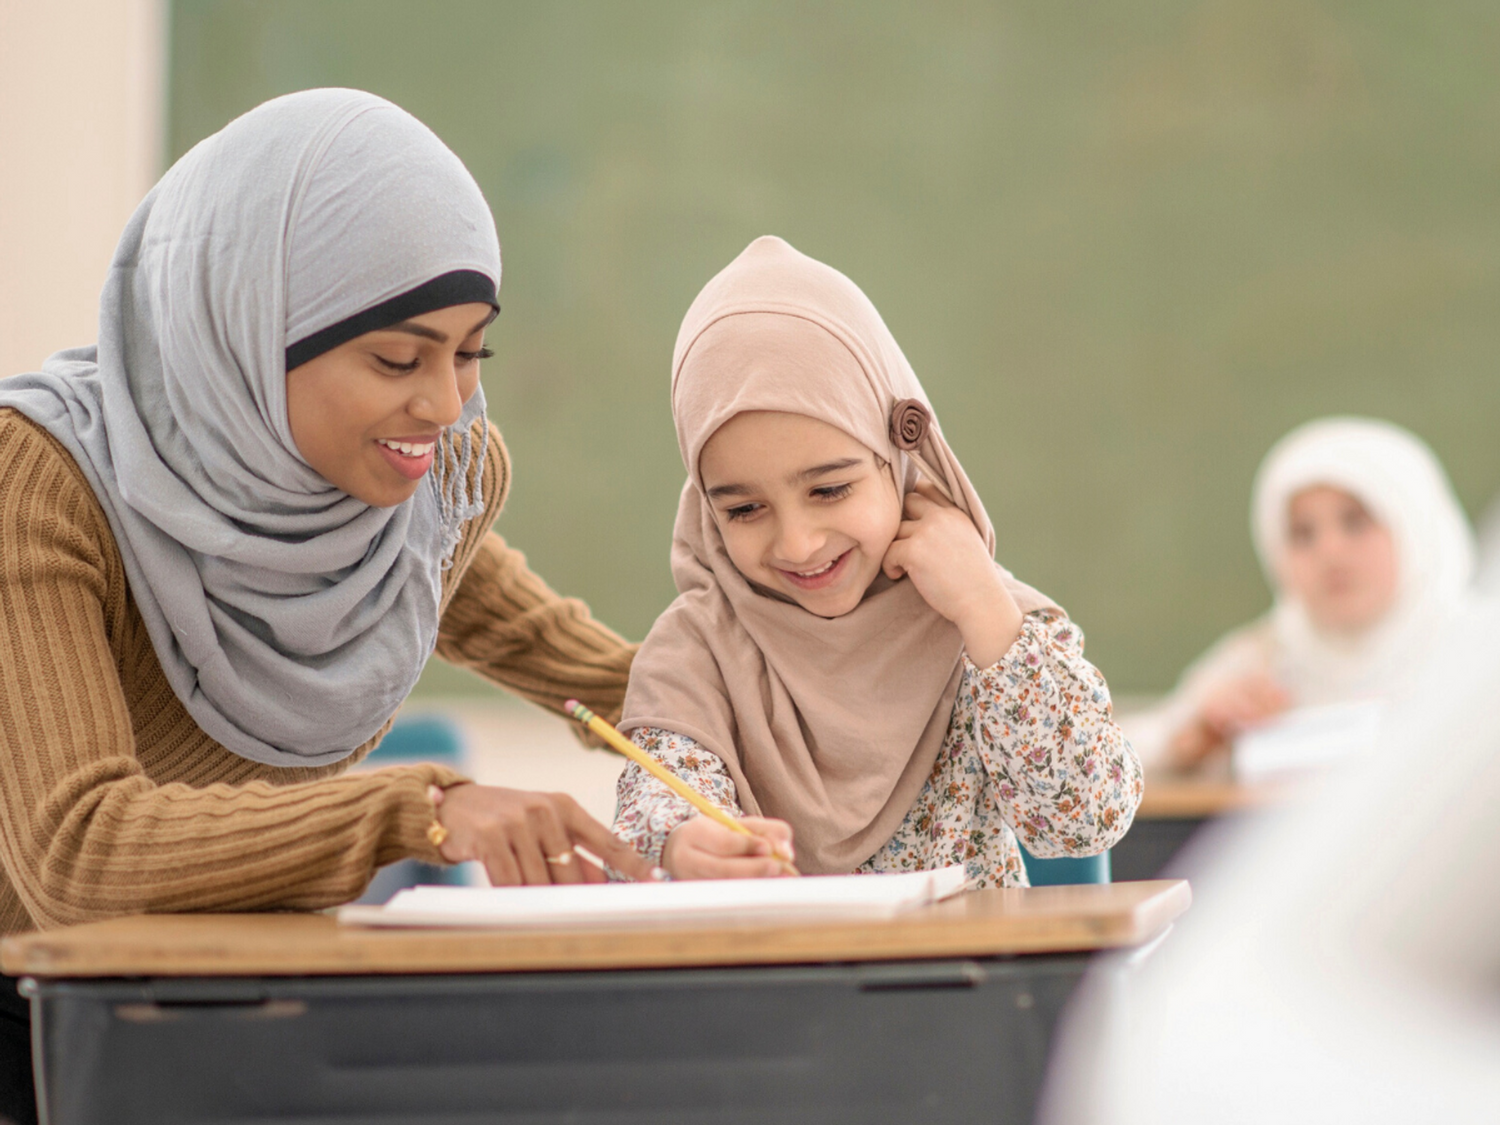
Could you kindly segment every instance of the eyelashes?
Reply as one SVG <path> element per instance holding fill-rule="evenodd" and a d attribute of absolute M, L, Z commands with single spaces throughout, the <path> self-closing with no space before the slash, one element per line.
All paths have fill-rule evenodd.
<path fill-rule="evenodd" d="M 377 362 L 390 372 L 398 374 L 408 374 L 417 370 L 421 363 L 420 356 L 406 363 L 399 363 L 378 355 L 374 355 Z M 460 351 L 455 353 L 455 358 L 461 366 L 493 357 L 494 353 L 489 347 L 484 346 L 474 351 Z"/>
<path fill-rule="evenodd" d="M 398 363 L 381 356 L 377 355 L 376 360 L 385 368 L 393 373 L 408 374 L 415 371 L 420 363 L 420 359 L 414 359 L 408 363 Z"/>
<path fill-rule="evenodd" d="M 810 495 L 814 500 L 829 503 L 836 502 L 849 496 L 853 490 L 853 483 L 843 483 L 834 485 L 820 486 L 810 490 Z M 731 522 L 745 520 L 755 515 L 763 505 L 756 503 L 749 503 L 735 506 L 724 510 L 724 517 Z"/>

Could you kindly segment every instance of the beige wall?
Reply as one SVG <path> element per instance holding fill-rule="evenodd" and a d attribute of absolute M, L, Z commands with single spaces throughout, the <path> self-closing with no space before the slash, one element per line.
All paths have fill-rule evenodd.
<path fill-rule="evenodd" d="M 126 219 L 160 172 L 163 133 L 166 20 L 166 0 L 0 0 L 0 376 L 35 368 L 51 351 L 95 341 L 98 297 L 114 246 Z"/>

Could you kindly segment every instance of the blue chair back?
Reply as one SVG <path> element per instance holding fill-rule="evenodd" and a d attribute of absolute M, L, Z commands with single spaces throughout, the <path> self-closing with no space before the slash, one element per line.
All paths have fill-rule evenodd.
<path fill-rule="evenodd" d="M 463 755 L 462 737 L 457 724 L 441 716 L 428 715 L 398 719 L 383 739 L 366 758 L 363 764 L 376 768 L 405 762 L 428 761 L 451 765 L 461 762 Z"/>
<path fill-rule="evenodd" d="M 1108 851 L 1093 856 L 1079 857 L 1039 858 L 1033 856 L 1021 845 L 1021 852 L 1031 885 L 1036 886 L 1079 884 L 1105 884 L 1111 882 L 1110 855 Z"/>
<path fill-rule="evenodd" d="M 416 716 L 397 720 L 388 733 L 359 766 L 372 769 L 412 762 L 436 762 L 462 769 L 464 750 L 461 732 L 455 723 L 440 716 Z M 381 868 L 358 901 L 363 904 L 382 904 L 398 891 L 412 886 L 433 884 L 462 885 L 470 882 L 467 865 L 444 866 L 432 865 L 413 859 L 405 859 Z"/>

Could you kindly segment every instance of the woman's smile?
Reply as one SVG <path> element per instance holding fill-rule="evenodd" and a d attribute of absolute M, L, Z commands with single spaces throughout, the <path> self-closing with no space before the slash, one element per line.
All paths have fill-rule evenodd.
<path fill-rule="evenodd" d="M 382 438 L 375 440 L 376 447 L 390 465 L 403 477 L 409 480 L 417 480 L 429 470 L 433 462 L 436 442 L 439 434 L 424 437 Z"/>

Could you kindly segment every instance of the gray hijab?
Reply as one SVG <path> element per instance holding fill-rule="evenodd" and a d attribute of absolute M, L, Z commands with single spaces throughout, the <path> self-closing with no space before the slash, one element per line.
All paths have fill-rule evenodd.
<path fill-rule="evenodd" d="M 140 205 L 121 238 L 101 299 L 98 346 L 58 352 L 36 372 L 0 381 L 0 404 L 19 409 L 62 442 L 90 482 L 115 535 L 134 597 L 172 689 L 204 731 L 237 755 L 274 766 L 318 766 L 341 760 L 375 735 L 412 688 L 436 641 L 442 575 L 466 521 L 483 511 L 471 466 L 483 465 L 483 394 L 475 392 L 414 497 L 392 508 L 375 508 L 333 487 L 303 460 L 291 436 L 286 399 L 288 348 L 305 359 L 366 331 L 448 305 L 495 298 L 502 270 L 493 219 L 478 187 L 457 157 L 424 124 L 370 93 L 327 88 L 279 97 L 240 117 L 179 159 Z"/>

